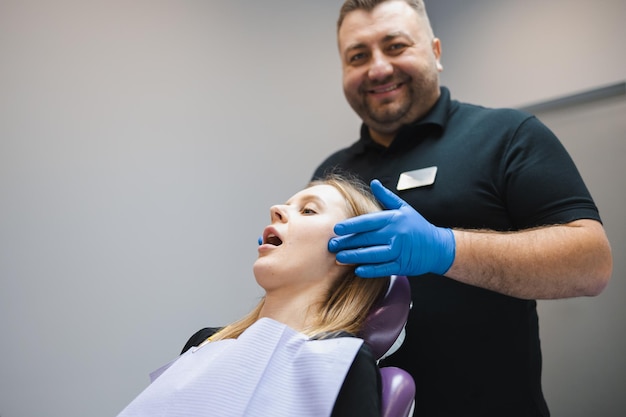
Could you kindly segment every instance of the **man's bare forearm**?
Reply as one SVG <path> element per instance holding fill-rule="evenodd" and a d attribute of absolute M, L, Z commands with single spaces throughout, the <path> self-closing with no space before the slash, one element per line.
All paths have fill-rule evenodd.
<path fill-rule="evenodd" d="M 612 271 L 612 258 L 610 246 L 602 225 L 595 220 L 579 220 L 568 224 L 551 226 L 517 232 L 505 233 L 490 231 L 478 231 L 454 230 L 456 242 L 456 256 L 453 264 L 445 275 L 455 280 L 515 297 L 526 299 L 552 299 L 582 296 L 594 296 L 600 294 L 609 281 Z"/>

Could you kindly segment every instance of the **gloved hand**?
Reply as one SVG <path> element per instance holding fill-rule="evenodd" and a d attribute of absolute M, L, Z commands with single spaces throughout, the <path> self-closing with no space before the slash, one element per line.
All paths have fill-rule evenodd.
<path fill-rule="evenodd" d="M 334 232 L 339 236 L 329 239 L 328 250 L 336 254 L 337 261 L 346 264 L 357 264 L 356 273 L 359 277 L 368 278 L 395 275 L 404 275 L 411 276 L 432 273 L 443 275 L 450 267 L 454 261 L 456 245 L 452 229 L 437 227 L 431 224 L 402 199 L 387 189 L 377 180 L 372 180 L 371 187 L 373 194 L 386 210 L 379 212 L 366 214 L 345 220 L 335 225 Z"/>

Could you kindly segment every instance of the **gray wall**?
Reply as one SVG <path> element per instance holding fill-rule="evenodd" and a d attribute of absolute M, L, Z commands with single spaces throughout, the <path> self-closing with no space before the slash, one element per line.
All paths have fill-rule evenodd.
<path fill-rule="evenodd" d="M 268 206 L 284 200 L 306 182 L 316 164 L 328 153 L 355 140 L 359 123 L 344 101 L 340 88 L 340 67 L 335 48 L 334 25 L 339 1 L 121 1 L 35 0 L 18 2 L 0 0 L 0 416 L 113 416 L 147 384 L 147 374 L 176 355 L 189 335 L 202 326 L 223 324 L 247 312 L 261 294 L 251 275 L 257 237 L 268 220 Z M 542 2 L 436 0 L 429 3 L 432 21 L 444 44 L 444 80 L 457 98 L 489 105 L 524 105 L 626 79 L 624 13 L 625 1 L 554 0 L 548 5 Z M 616 255 L 616 275 L 606 292 L 598 298 L 542 303 L 542 337 L 546 352 L 546 393 L 556 416 L 590 415 L 581 406 L 597 406 L 609 417 L 625 406 L 618 387 L 624 387 L 623 276 L 624 226 L 619 217 L 624 205 L 624 124 L 605 134 L 601 149 L 610 150 L 608 162 L 598 163 L 598 156 L 569 144 L 601 208 Z M 551 119 L 558 130 L 569 127 L 566 115 Z"/>
<path fill-rule="evenodd" d="M 626 94 L 609 99 L 543 112 L 539 115 L 562 139 L 578 166 L 599 208 L 614 254 L 614 272 L 612 281 L 599 297 L 540 302 L 539 307 L 541 333 L 544 357 L 544 392 L 555 416 L 622 416 L 626 408 L 626 398 L 623 394 L 626 382 L 626 311 L 623 300 L 626 293 L 626 259 L 626 223 L 624 219 L 624 208 L 626 204 L 626 170 L 623 163 L 626 157 Z"/>

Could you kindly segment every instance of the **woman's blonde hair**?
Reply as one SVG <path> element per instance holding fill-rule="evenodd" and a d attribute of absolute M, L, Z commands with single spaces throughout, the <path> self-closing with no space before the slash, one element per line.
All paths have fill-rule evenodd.
<path fill-rule="evenodd" d="M 389 278 L 368 279 L 358 278 L 354 272 L 354 268 L 350 268 L 346 274 L 335 281 L 328 291 L 325 298 L 320 302 L 318 312 L 311 326 L 301 332 L 309 336 L 322 337 L 326 334 L 344 331 L 354 334 L 358 334 L 370 310 L 376 301 L 384 294 L 389 282 Z M 347 218 L 382 210 L 380 206 L 365 183 L 355 178 L 336 173 L 331 173 L 321 179 L 311 181 L 306 188 L 318 185 L 331 185 L 345 198 Z M 237 337 L 258 319 L 264 303 L 263 298 L 254 309 L 241 319 L 225 327 L 211 337 L 211 341 Z"/>

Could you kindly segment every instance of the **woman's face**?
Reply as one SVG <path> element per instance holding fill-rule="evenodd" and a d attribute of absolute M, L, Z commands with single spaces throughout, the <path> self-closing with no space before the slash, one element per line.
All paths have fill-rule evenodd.
<path fill-rule="evenodd" d="M 334 255 L 328 251 L 327 246 L 329 239 L 334 236 L 333 228 L 335 224 L 347 217 L 345 198 L 331 185 L 317 185 L 299 192 L 290 198 L 285 204 L 272 206 L 270 210 L 271 224 L 264 229 L 263 242 L 258 249 L 258 257 L 253 268 L 257 281 L 267 292 L 276 289 L 285 289 L 289 291 L 299 291 L 314 286 L 318 287 L 321 281 L 329 285 L 336 278 L 345 273 L 348 267 L 337 264 Z"/>

